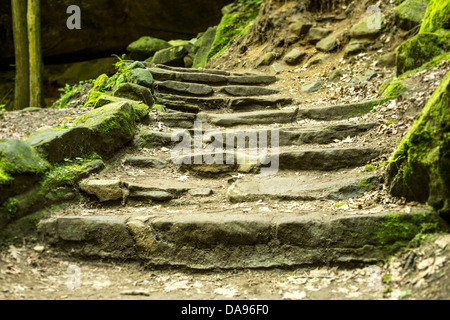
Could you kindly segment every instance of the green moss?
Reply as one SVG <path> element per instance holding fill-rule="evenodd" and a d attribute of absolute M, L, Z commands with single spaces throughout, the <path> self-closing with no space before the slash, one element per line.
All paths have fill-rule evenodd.
<path fill-rule="evenodd" d="M 412 29 L 413 27 L 420 26 L 426 12 L 429 0 L 406 0 L 395 9 L 395 20 L 397 25 L 403 29 L 408 30 Z"/>
<path fill-rule="evenodd" d="M 239 0 L 233 5 L 231 10 L 225 13 L 217 29 L 215 40 L 208 55 L 208 60 L 224 52 L 231 42 L 237 39 L 246 32 L 250 23 L 258 16 L 261 3 L 261 0 Z"/>
<path fill-rule="evenodd" d="M 420 29 L 420 33 L 429 32 L 435 32 L 441 29 L 450 29 L 450 0 L 430 0 L 427 10 Z"/>
<path fill-rule="evenodd" d="M 88 83 L 94 83 L 94 80 L 89 80 L 85 81 L 81 81 L 78 83 L 72 86 L 68 84 L 63 88 L 58 89 L 63 92 L 62 93 L 60 99 L 53 104 L 52 108 L 65 108 L 70 100 L 78 95 L 83 94 L 84 94 L 87 89 L 86 90 L 85 84 Z M 81 107 L 83 106 L 78 106 Z"/>
<path fill-rule="evenodd" d="M 11 198 L 13 197 L 9 198 L 2 204 L 2 211 L 7 213 L 9 219 L 12 219 L 15 215 L 17 213 L 19 202 L 16 198 Z"/>
<path fill-rule="evenodd" d="M 367 172 L 375 171 L 377 168 L 371 165 L 366 165 L 364 169 L 364 171 L 369 171 Z"/>
<path fill-rule="evenodd" d="M 415 69 L 432 60 L 436 57 L 446 53 L 450 50 L 450 31 L 441 31 L 437 33 L 421 33 L 405 42 L 396 49 L 396 55 L 397 75 L 401 75 L 407 71 Z"/>
<path fill-rule="evenodd" d="M 450 96 L 449 92 L 450 86 L 450 73 L 449 73 L 427 103 L 410 129 L 394 154 L 386 172 L 386 181 L 393 196 L 404 197 L 408 200 L 427 202 L 442 213 L 450 212 L 450 174 L 449 170 L 450 160 L 449 148 L 450 116 Z"/>

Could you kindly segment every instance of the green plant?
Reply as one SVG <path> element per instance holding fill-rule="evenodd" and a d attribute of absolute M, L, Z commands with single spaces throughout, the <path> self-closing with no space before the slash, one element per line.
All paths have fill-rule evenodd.
<path fill-rule="evenodd" d="M 377 169 L 375 166 L 371 165 L 366 165 L 364 169 L 364 171 L 369 171 L 367 172 L 374 171 Z"/>

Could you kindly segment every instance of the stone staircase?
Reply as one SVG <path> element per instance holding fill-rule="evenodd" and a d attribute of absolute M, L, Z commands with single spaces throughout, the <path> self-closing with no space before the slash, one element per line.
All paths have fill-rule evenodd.
<path fill-rule="evenodd" d="M 383 260 L 389 252 L 388 247 L 399 241 L 409 241 L 419 232 L 417 221 L 431 219 L 423 213 L 392 215 L 385 213 L 354 212 L 338 214 L 319 205 L 324 201 L 344 201 L 362 194 L 380 182 L 378 175 L 354 170 L 383 154 L 385 150 L 349 144 L 345 149 L 336 145 L 335 141 L 366 134 L 378 125 L 369 121 L 349 121 L 368 113 L 382 101 L 302 109 L 301 102 L 282 96 L 270 86 L 278 80 L 273 76 L 200 69 L 186 69 L 159 65 L 148 68 L 155 80 L 155 100 L 166 109 L 155 121 L 164 122 L 164 128 L 158 131 L 156 122 L 142 128 L 131 145 L 114 160 L 121 159 L 119 164 L 79 184 L 85 196 L 98 203 L 97 208 L 78 214 L 56 215 L 42 222 L 41 229 L 47 241 L 74 255 L 87 258 L 116 259 L 123 261 L 138 261 L 150 266 L 176 266 L 198 269 L 346 265 L 370 264 Z M 398 225 L 408 225 L 408 232 L 399 235 L 396 229 L 386 229 L 393 218 Z M 187 154 L 176 154 L 182 138 Z M 317 123 L 305 120 L 322 121 Z"/>

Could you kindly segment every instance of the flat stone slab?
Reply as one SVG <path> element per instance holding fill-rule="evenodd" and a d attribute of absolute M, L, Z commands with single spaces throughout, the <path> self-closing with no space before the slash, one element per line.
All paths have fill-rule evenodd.
<path fill-rule="evenodd" d="M 213 88 L 205 84 L 188 83 L 184 82 L 172 81 L 164 81 L 160 82 L 156 82 L 156 90 L 168 92 L 174 92 L 180 94 L 186 94 L 198 96 L 208 96 L 213 94 L 214 92 Z"/>
<path fill-rule="evenodd" d="M 355 176 L 350 174 L 344 175 L 331 174 L 326 176 L 320 176 L 320 180 L 308 174 L 297 176 L 298 175 L 283 176 L 263 177 L 259 175 L 255 176 L 248 176 L 238 180 L 231 185 L 227 192 L 227 199 L 232 202 L 240 202 L 264 200 L 294 200 L 309 201 L 326 199 L 337 200 L 347 199 L 363 193 L 377 184 L 377 177 L 372 175 L 367 175 Z"/>
<path fill-rule="evenodd" d="M 135 167 L 148 168 L 164 169 L 168 166 L 168 162 L 154 157 L 126 157 L 123 164 Z"/>
<path fill-rule="evenodd" d="M 118 180 L 89 180 L 87 181 L 82 181 L 80 184 L 80 189 L 89 194 L 97 196 L 100 202 L 115 201 L 123 198 L 123 192 L 121 188 L 121 182 Z"/>
<path fill-rule="evenodd" d="M 380 262 L 394 252 L 389 249 L 401 243 L 405 244 L 421 232 L 423 224 L 433 226 L 433 232 L 449 229 L 436 214 L 425 212 L 415 212 L 407 214 L 394 214 L 388 213 L 339 216 L 330 216 L 316 217 L 292 214 L 244 214 L 219 212 L 215 214 L 180 214 L 176 215 L 160 214 L 112 217 L 102 216 L 68 216 L 56 217 L 40 222 L 40 228 L 44 241 L 55 246 L 73 256 L 94 259 L 108 258 L 122 261 L 138 261 L 150 266 L 164 266 L 185 267 L 193 269 L 215 269 L 289 267 L 297 266 L 316 267 L 333 265 L 354 266 Z"/>
<path fill-rule="evenodd" d="M 245 112 L 241 113 L 225 114 L 214 114 L 198 113 L 198 119 L 205 121 L 216 126 L 229 127 L 241 125 L 271 124 L 276 123 L 290 123 L 296 120 L 297 113 L 297 109 L 290 110 L 262 111 Z"/>
<path fill-rule="evenodd" d="M 220 88 L 220 92 L 233 96 L 262 96 L 275 94 L 280 92 L 277 90 L 271 89 L 258 86 L 228 86 Z"/>

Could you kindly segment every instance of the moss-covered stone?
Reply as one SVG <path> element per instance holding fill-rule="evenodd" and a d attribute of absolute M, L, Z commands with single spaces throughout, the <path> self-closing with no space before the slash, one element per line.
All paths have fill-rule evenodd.
<path fill-rule="evenodd" d="M 441 29 L 450 29 L 450 0 L 430 0 L 427 10 L 420 29 L 420 33 L 429 32 L 435 32 Z"/>
<path fill-rule="evenodd" d="M 149 106 L 152 106 L 154 103 L 153 95 L 152 94 L 151 89 L 132 83 L 123 83 L 118 85 L 112 94 L 116 97 L 124 98 L 135 101 L 139 102 L 140 101 L 144 103 Z"/>
<path fill-rule="evenodd" d="M 421 24 L 426 12 L 429 0 L 406 0 L 396 8 L 395 11 L 395 20 L 397 25 L 401 28 L 405 30 L 409 30 Z"/>
<path fill-rule="evenodd" d="M 172 47 L 158 51 L 151 60 L 151 63 L 156 64 L 161 64 L 178 67 L 184 67 L 184 57 L 188 55 L 189 51 L 187 50 L 185 46 L 179 46 L 175 47 Z"/>
<path fill-rule="evenodd" d="M 150 37 L 142 37 L 128 46 L 127 49 L 130 53 L 133 60 L 138 60 L 143 61 L 151 57 L 158 51 L 164 49 L 172 47 L 168 42 L 161 39 Z"/>
<path fill-rule="evenodd" d="M 384 16 L 380 14 L 373 14 L 375 15 L 370 15 L 363 18 L 350 29 L 350 36 L 355 39 L 359 39 L 363 38 L 370 39 L 375 39 L 379 36 L 384 25 L 383 24 L 384 20 Z"/>
<path fill-rule="evenodd" d="M 396 60 L 397 70 L 396 68 L 397 75 L 400 75 L 407 71 L 415 69 L 430 61 L 434 58 L 450 50 L 450 31 L 445 31 L 443 30 L 437 33 L 421 33 L 405 42 L 396 49 Z"/>
<path fill-rule="evenodd" d="M 450 217 L 450 93 L 450 72 L 434 93 L 405 137 L 394 154 L 386 172 L 386 182 L 391 193 L 398 197 L 404 197 L 408 200 L 427 202 L 446 217 Z"/>
<path fill-rule="evenodd" d="M 101 155 L 110 155 L 116 151 L 133 138 L 137 129 L 136 124 L 135 112 L 132 104 L 126 101 L 113 103 L 91 111 L 76 119 L 74 124 L 82 128 L 89 128 L 92 132 L 92 140 L 90 144 L 91 148 L 97 153 Z"/>
<path fill-rule="evenodd" d="M 224 14 L 220 23 L 218 26 L 214 42 L 213 41 L 212 47 L 208 55 L 208 60 L 224 51 L 232 41 L 237 39 L 246 32 L 251 22 L 258 16 L 261 3 L 261 0 L 249 0 L 245 1 L 239 1 L 224 8 L 223 12 Z"/>
<path fill-rule="evenodd" d="M 4 139 L 0 141 L 0 170 L 3 171 L 3 175 L 7 174 L 11 175 L 24 174 L 41 174 L 49 168 L 49 163 L 41 157 L 37 151 L 28 144 L 19 140 L 13 139 Z"/>
<path fill-rule="evenodd" d="M 193 68 L 200 68 L 205 67 L 208 60 L 208 55 L 214 42 L 216 36 L 217 30 L 217 26 L 208 28 L 206 32 L 200 36 L 198 40 L 194 46 L 193 50 L 195 54 L 193 62 Z"/>

